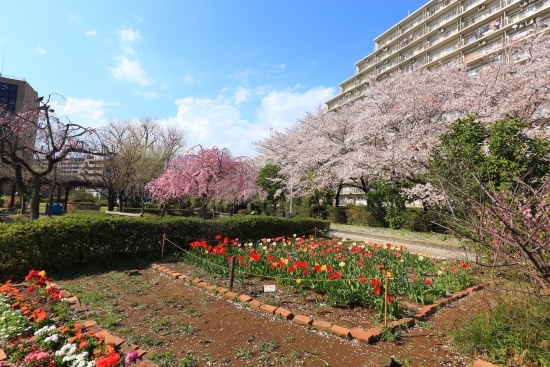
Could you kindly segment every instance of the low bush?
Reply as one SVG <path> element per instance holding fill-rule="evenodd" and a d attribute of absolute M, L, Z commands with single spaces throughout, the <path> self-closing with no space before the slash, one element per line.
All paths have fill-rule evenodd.
<path fill-rule="evenodd" d="M 359 206 L 348 207 L 346 211 L 347 223 L 348 224 L 364 226 L 374 226 L 375 220 L 372 214 L 367 207 L 358 205 Z"/>
<path fill-rule="evenodd" d="M 345 224 L 347 223 L 347 215 L 346 208 L 344 207 L 327 206 L 327 211 L 328 215 L 327 219 L 332 223 L 336 223 Z"/>
<path fill-rule="evenodd" d="M 425 211 L 421 209 L 408 209 L 402 213 L 403 222 L 402 224 L 402 228 L 407 230 L 419 232 L 444 232 L 443 228 L 435 223 L 441 222 L 436 217 L 436 213 L 429 211 Z"/>
<path fill-rule="evenodd" d="M 162 239 L 165 234 L 184 249 L 191 241 L 214 238 L 218 234 L 232 238 L 238 238 L 244 241 L 255 240 L 266 237 L 289 236 L 296 234 L 313 234 L 316 229 L 328 230 L 329 222 L 312 219 L 287 220 L 280 218 L 261 216 L 237 216 L 213 220 L 173 217 L 164 218 L 154 217 L 137 218 L 133 217 L 95 217 L 68 216 L 57 218 L 44 218 L 39 220 L 12 224 L 0 224 L 0 281 L 24 275 L 29 269 L 40 268 L 55 273 L 61 273 L 93 263 L 99 264 L 117 262 L 133 256 L 143 259 L 160 256 Z"/>

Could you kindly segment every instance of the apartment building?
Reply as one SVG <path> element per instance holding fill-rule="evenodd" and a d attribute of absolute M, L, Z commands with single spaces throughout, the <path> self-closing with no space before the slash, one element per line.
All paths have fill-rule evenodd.
<path fill-rule="evenodd" d="M 361 97 L 370 80 L 381 80 L 400 73 L 407 73 L 419 68 L 431 68 L 457 58 L 461 59 L 468 67 L 470 73 L 474 74 L 482 70 L 484 57 L 499 50 L 506 41 L 531 35 L 537 29 L 550 25 L 550 0 L 432 0 L 389 29 L 374 40 L 374 51 L 360 60 L 355 65 L 355 75 L 340 84 L 339 95 L 326 102 L 328 110 L 333 110 L 341 105 Z M 516 55 L 520 60 L 522 55 Z"/>
<path fill-rule="evenodd" d="M 28 82 L 23 79 L 10 77 L 3 77 L 0 73 L 0 106 L 2 106 L 10 111 L 15 112 L 25 111 L 29 109 L 29 105 L 32 108 L 37 106 L 36 99 L 37 101 L 38 94 L 30 85 Z"/>

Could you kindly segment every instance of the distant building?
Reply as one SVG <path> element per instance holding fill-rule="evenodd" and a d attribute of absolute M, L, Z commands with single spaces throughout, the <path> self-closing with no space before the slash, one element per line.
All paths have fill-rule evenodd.
<path fill-rule="evenodd" d="M 453 59 L 460 59 L 468 67 L 470 74 L 475 74 L 483 70 L 485 56 L 499 51 L 505 42 L 525 37 L 550 24 L 550 0 L 432 0 L 386 31 L 374 40 L 374 51 L 355 63 L 355 75 L 340 84 L 339 95 L 326 102 L 328 110 L 333 110 L 346 103 L 361 98 L 371 79 L 382 80 L 391 76 L 407 73 L 419 68 L 434 68 Z M 520 51 L 513 57 L 519 61 L 526 58 L 525 51 Z"/>
<path fill-rule="evenodd" d="M 24 111 L 36 106 L 38 95 L 37 91 L 32 88 L 28 82 L 23 79 L 10 78 L 4 77 L 0 75 L 0 106 L 2 106 L 6 109 L 12 112 L 19 112 Z"/>

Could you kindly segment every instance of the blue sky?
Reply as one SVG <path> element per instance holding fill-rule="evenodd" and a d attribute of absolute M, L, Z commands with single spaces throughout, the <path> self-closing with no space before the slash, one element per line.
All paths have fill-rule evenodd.
<path fill-rule="evenodd" d="M 41 96 L 56 93 L 66 98 L 63 106 L 55 105 L 57 112 L 82 125 L 100 127 L 110 119 L 130 120 L 146 116 L 155 118 L 166 124 L 180 126 L 185 130 L 189 147 L 195 145 L 226 147 L 235 155 L 256 156 L 254 142 L 269 136 L 270 129 L 283 130 L 292 125 L 308 111 L 312 111 L 337 94 L 338 84 L 354 74 L 354 63 L 373 51 L 373 39 L 424 4 L 428 0 L 192 0 L 116 1 L 21 0 L 4 3 L 0 36 L 0 55 L 3 59 L 2 76 L 24 78 Z"/>

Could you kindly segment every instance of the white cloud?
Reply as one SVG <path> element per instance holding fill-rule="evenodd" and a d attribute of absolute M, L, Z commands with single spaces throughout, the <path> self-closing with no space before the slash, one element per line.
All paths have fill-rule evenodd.
<path fill-rule="evenodd" d="M 133 55 L 135 52 L 132 46 L 132 44 L 141 39 L 139 32 L 135 30 L 127 28 L 128 29 L 123 29 L 116 31 L 119 38 L 119 43 L 121 48 L 124 53 L 128 54 Z"/>
<path fill-rule="evenodd" d="M 159 93 L 155 91 L 145 91 L 143 92 L 136 92 L 136 95 L 140 96 L 146 99 L 155 99 L 160 97 Z"/>
<path fill-rule="evenodd" d="M 114 103 L 84 98 L 77 98 L 69 97 L 63 103 L 57 102 L 53 102 L 49 105 L 55 110 L 55 114 L 60 117 L 64 116 L 73 123 L 87 127 L 98 127 L 106 125 L 107 119 L 105 116 L 105 112 L 104 107 L 112 105 L 116 105 L 119 103 Z"/>
<path fill-rule="evenodd" d="M 188 75 L 183 76 L 183 81 L 188 84 L 199 84 L 199 82 L 194 75 L 190 74 L 186 74 Z"/>
<path fill-rule="evenodd" d="M 142 39 L 139 31 L 128 28 L 117 30 L 116 33 L 118 35 L 119 43 L 122 53 L 114 58 L 118 62 L 111 70 L 113 77 L 120 80 L 132 82 L 145 86 L 151 84 L 152 80 L 147 77 L 147 72 L 142 68 L 140 60 L 135 55 L 136 52 L 132 46 L 135 42 Z"/>
<path fill-rule="evenodd" d="M 271 91 L 262 99 L 259 113 L 258 114 L 258 119 L 261 124 L 267 127 L 277 130 L 282 130 L 293 125 L 297 120 L 305 115 L 306 111 L 315 112 L 318 106 L 323 106 L 325 102 L 334 96 L 335 92 L 334 88 L 315 87 L 303 93 L 288 91 Z"/>
<path fill-rule="evenodd" d="M 46 49 L 45 49 L 41 47 L 43 46 L 39 45 L 35 48 L 35 52 L 41 54 L 45 55 L 46 54 L 48 53 Z"/>
<path fill-rule="evenodd" d="M 135 60 L 131 60 L 125 56 L 118 56 L 116 57 L 118 64 L 113 68 L 111 68 L 112 74 L 115 78 L 120 80 L 133 82 L 139 84 L 143 86 L 151 84 L 151 79 L 147 78 L 146 71 L 142 69 L 139 61 Z"/>
<path fill-rule="evenodd" d="M 238 89 L 233 99 L 224 98 L 212 99 L 199 99 L 191 97 L 182 98 L 175 102 L 178 110 L 176 116 L 164 121 L 169 124 L 177 124 L 186 131 L 189 146 L 200 144 L 206 147 L 214 146 L 228 148 L 234 156 L 247 156 L 252 157 L 256 155 L 254 143 L 269 136 L 270 128 L 278 130 L 292 125 L 308 111 L 315 111 L 316 107 L 322 104 L 333 96 L 335 92 L 333 88 L 325 88 L 317 87 L 302 93 L 286 91 L 273 91 L 267 94 L 261 101 L 261 106 L 257 116 L 247 119 L 242 116 L 243 112 L 236 102 L 244 100 L 245 95 L 257 97 L 262 88 L 254 90 Z M 241 99 L 237 98 L 236 94 L 241 94 Z"/>
<path fill-rule="evenodd" d="M 81 23 L 81 20 L 77 15 L 70 13 L 68 15 L 70 19 L 74 21 L 74 22 Z"/>
<path fill-rule="evenodd" d="M 247 82 L 248 78 L 251 76 L 260 74 L 260 70 L 252 69 L 253 68 L 249 68 L 247 69 L 243 69 L 235 71 L 233 74 L 229 75 L 229 78 L 237 80 L 241 82 Z"/>
<path fill-rule="evenodd" d="M 234 98 L 235 104 L 239 105 L 240 104 L 245 102 L 248 100 L 252 93 L 253 92 L 249 89 L 239 86 L 234 93 Z"/>
<path fill-rule="evenodd" d="M 97 30 L 93 29 L 94 30 L 90 30 L 86 32 L 85 33 L 86 36 L 93 37 L 97 35 Z"/>

